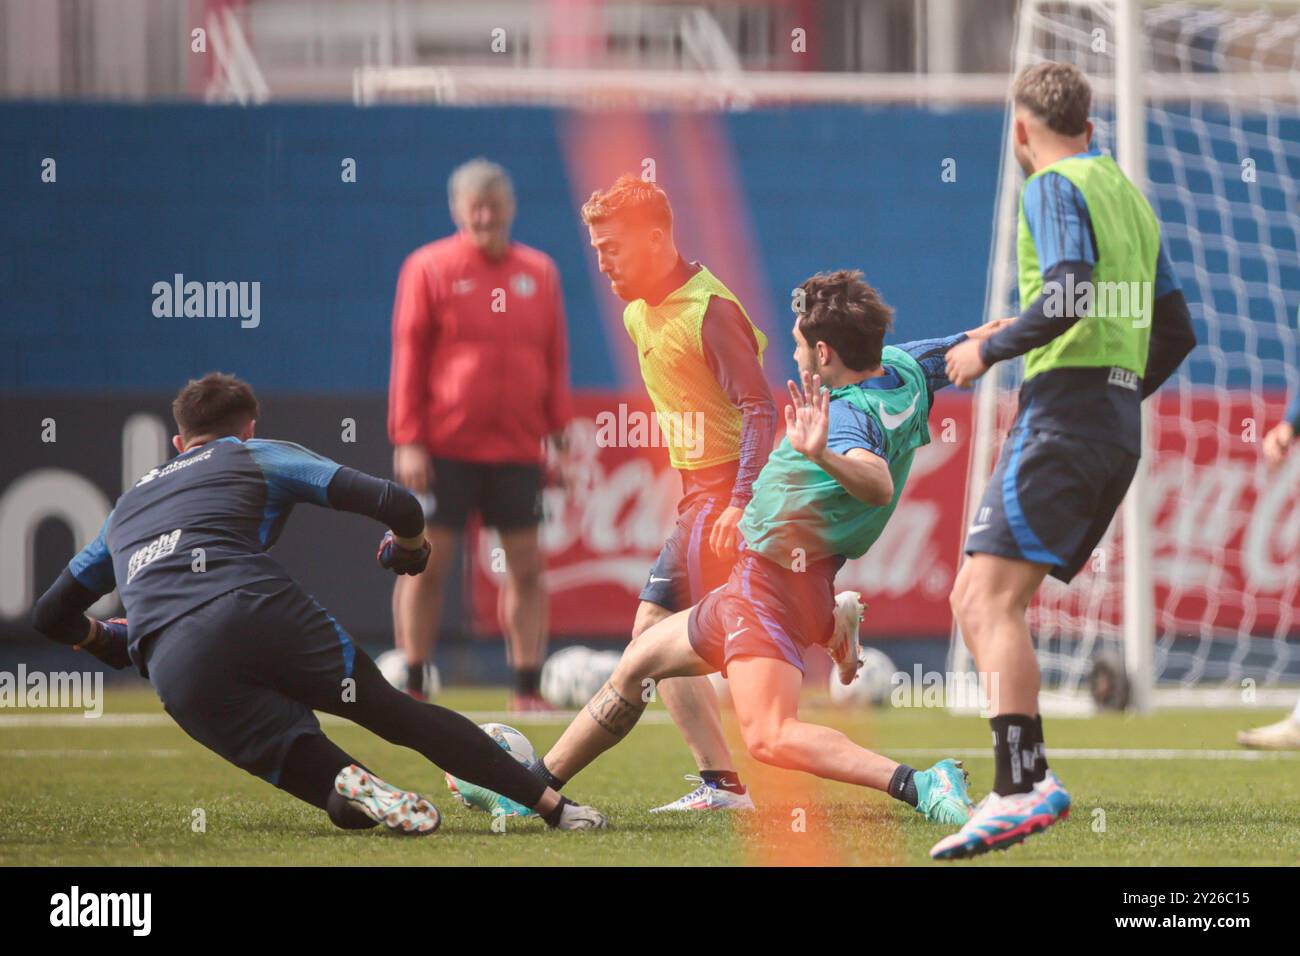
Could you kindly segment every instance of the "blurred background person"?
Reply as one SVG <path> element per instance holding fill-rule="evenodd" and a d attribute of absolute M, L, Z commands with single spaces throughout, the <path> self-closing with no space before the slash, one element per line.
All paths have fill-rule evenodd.
<path fill-rule="evenodd" d="M 407 693 L 425 698 L 425 665 L 432 661 L 441 617 L 443 590 L 463 530 L 472 513 L 499 533 L 504 562 L 497 612 L 513 674 L 510 707 L 517 711 L 548 709 L 539 694 L 540 667 L 545 655 L 548 613 L 539 540 L 547 440 L 560 461 L 565 453 L 564 430 L 571 417 L 566 324 L 558 269 L 548 255 L 509 239 L 516 206 L 512 181 L 502 166 L 479 157 L 454 169 L 448 184 L 450 210 L 457 232 L 414 250 L 401 267 L 396 293 L 389 398 L 389 432 L 397 481 L 422 497 L 432 555 L 425 573 L 399 581 L 393 595 L 394 640 L 407 659 Z"/>
<path fill-rule="evenodd" d="M 1300 700 L 1297 701 L 1291 713 L 1274 723 L 1237 732 L 1237 739 L 1240 745 L 1253 749 L 1274 750 L 1300 750 Z M 1290 454 L 1294 455 L 1295 436 L 1300 430 L 1300 387 L 1291 396 L 1282 420 L 1275 425 L 1266 433 L 1263 444 L 1263 453 L 1268 464 L 1274 469 L 1280 468 Z M 1300 314 L 1296 319 L 1300 326 Z M 1283 480 L 1275 475 L 1275 480 Z"/>

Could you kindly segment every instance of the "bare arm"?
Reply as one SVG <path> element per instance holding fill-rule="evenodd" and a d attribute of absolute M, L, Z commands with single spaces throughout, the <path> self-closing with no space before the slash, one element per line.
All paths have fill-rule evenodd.
<path fill-rule="evenodd" d="M 864 449 L 853 449 L 842 455 L 827 448 L 821 457 L 811 459 L 816 463 L 857 499 L 869 505 L 880 507 L 890 504 L 894 495 L 894 486 L 887 462 L 878 456 Z"/>

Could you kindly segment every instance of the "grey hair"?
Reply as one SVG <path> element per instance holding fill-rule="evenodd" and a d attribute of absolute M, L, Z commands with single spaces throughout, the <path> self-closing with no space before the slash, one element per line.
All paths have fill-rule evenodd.
<path fill-rule="evenodd" d="M 454 206 L 458 195 L 469 194 L 479 195 L 499 186 L 513 203 L 514 193 L 512 180 L 503 166 L 479 156 L 462 164 L 453 171 L 448 181 L 448 202 Z"/>

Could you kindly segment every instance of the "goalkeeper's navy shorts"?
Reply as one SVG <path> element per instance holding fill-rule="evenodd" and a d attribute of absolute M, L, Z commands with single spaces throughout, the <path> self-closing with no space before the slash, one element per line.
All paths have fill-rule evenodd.
<path fill-rule="evenodd" d="M 1011 430 L 966 535 L 966 554 L 983 553 L 1048 565 L 1052 576 L 1068 583 L 1092 557 L 1130 485 L 1140 459 L 1118 445 L 1075 437 L 1055 431 L 1018 427 Z"/>
<path fill-rule="evenodd" d="M 804 648 L 826 644 L 834 632 L 834 574 L 841 562 L 829 558 L 796 573 L 750 550 L 742 550 L 726 583 L 713 591 L 691 609 L 687 627 L 688 640 L 696 654 L 726 675 L 730 661 L 740 657 L 757 657 L 782 660 L 804 671 Z"/>
<path fill-rule="evenodd" d="M 148 676 L 168 714 L 190 736 L 231 763 L 275 785 L 285 756 L 297 737 L 322 732 L 313 710 L 338 707 L 357 652 L 351 639 L 330 614 L 291 580 L 280 579 L 246 584 L 197 607 L 145 639 L 143 650 Z"/>

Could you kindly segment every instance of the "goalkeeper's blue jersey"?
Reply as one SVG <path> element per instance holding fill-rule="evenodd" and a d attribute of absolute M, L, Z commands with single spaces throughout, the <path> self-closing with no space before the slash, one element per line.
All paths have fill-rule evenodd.
<path fill-rule="evenodd" d="M 254 439 L 244 443 L 229 436 L 197 447 L 151 470 L 119 498 L 96 539 L 74 557 L 67 567 L 74 579 L 99 595 L 117 588 L 128 619 L 130 652 L 138 660 L 139 640 L 219 595 L 254 582 L 291 577 L 266 551 L 276 542 L 295 503 L 327 504 L 327 488 L 340 465 L 290 442 Z"/>

